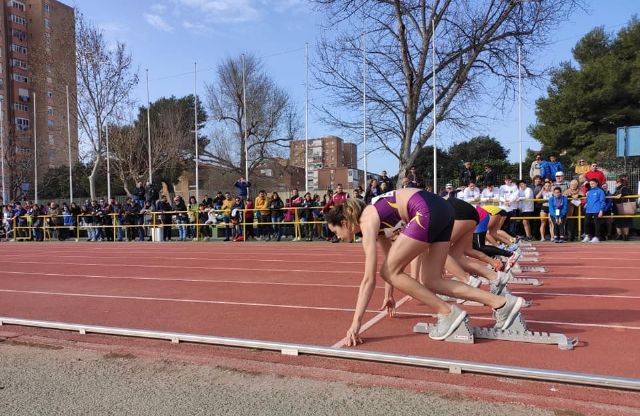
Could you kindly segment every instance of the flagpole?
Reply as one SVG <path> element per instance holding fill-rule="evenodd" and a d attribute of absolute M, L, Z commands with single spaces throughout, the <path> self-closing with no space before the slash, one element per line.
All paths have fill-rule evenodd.
<path fill-rule="evenodd" d="M 309 178 L 308 171 L 308 138 L 309 140 L 308 131 L 308 105 L 309 97 L 308 92 L 309 70 L 308 47 L 308 43 L 305 43 L 305 66 L 306 70 L 305 79 L 305 193 L 309 192 L 308 185 Z"/>
<path fill-rule="evenodd" d="M 367 70 L 367 58 L 366 41 L 366 37 L 364 32 L 362 36 L 363 42 L 363 153 L 364 175 L 364 186 L 367 186 L 368 171 L 367 160 L 367 124 L 366 120 L 367 114 L 367 76 L 366 78 Z"/>
<path fill-rule="evenodd" d="M 435 19 L 432 19 L 432 83 L 433 105 L 433 192 L 438 194 L 437 179 L 437 144 L 436 127 L 437 123 L 436 108 L 436 61 L 435 38 Z"/>
<path fill-rule="evenodd" d="M 197 86 L 197 61 L 194 65 L 194 120 L 195 142 L 195 185 L 196 201 L 200 201 L 199 194 L 199 151 L 198 134 L 198 109 Z"/>
<path fill-rule="evenodd" d="M 149 69 L 146 69 L 146 78 L 147 100 L 147 123 L 148 123 L 147 127 L 148 133 L 147 137 L 148 141 L 148 170 L 149 184 L 153 183 L 152 182 L 152 169 L 151 136 L 150 111 L 150 106 L 149 83 Z"/>
<path fill-rule="evenodd" d="M 4 109 L 0 107 L 0 150 L 1 148 L 0 158 L 2 189 L 2 203 L 6 206 L 8 203 L 7 198 L 5 176 L 5 170 L 4 161 L 5 157 L 4 136 Z"/>
<path fill-rule="evenodd" d="M 106 154 L 107 176 L 107 198 L 110 202 L 111 198 L 111 180 L 110 163 L 109 134 L 109 130 L 108 121 L 106 124 Z"/>
<path fill-rule="evenodd" d="M 246 89 L 246 70 L 245 55 L 243 52 L 242 57 L 242 72 L 243 94 L 243 111 L 244 125 L 245 163 L 245 179 L 249 182 L 249 164 L 248 143 L 248 139 L 247 128 L 248 124 L 247 115 Z"/>
<path fill-rule="evenodd" d="M 522 87 L 521 64 L 521 48 L 522 47 L 518 46 L 518 126 L 519 148 L 519 179 L 523 180 L 523 152 L 522 129 Z"/>
<path fill-rule="evenodd" d="M 37 205 L 38 201 L 38 178 L 37 155 L 37 123 L 36 100 L 36 95 L 34 91 L 33 96 L 33 100 L 34 132 L 34 189 L 34 201 Z"/>
<path fill-rule="evenodd" d="M 69 93 L 69 87 L 70 86 L 66 85 L 66 93 L 67 115 L 67 122 L 68 144 L 68 152 L 69 174 L 69 185 L 70 205 L 73 201 L 73 166 L 72 161 L 71 138 L 70 116 Z"/>

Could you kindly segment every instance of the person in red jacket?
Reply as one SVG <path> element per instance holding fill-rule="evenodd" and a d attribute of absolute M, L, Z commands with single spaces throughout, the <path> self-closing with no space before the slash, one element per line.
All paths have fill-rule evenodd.
<path fill-rule="evenodd" d="M 324 206 L 324 211 L 326 212 L 333 206 L 339 205 L 345 202 L 349 198 L 349 194 L 343 191 L 342 184 L 337 184 L 336 191 Z"/>
<path fill-rule="evenodd" d="M 590 180 L 596 179 L 600 185 L 600 186 L 604 183 L 606 182 L 606 178 L 604 174 L 601 170 L 598 169 L 598 167 L 597 163 L 592 163 L 589 170 L 585 175 L 587 181 L 592 181 Z"/>

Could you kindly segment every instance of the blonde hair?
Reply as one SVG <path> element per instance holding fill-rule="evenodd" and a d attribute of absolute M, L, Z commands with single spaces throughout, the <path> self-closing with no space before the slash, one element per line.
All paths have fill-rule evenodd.
<path fill-rule="evenodd" d="M 351 231 L 355 231 L 356 226 L 358 225 L 363 211 L 366 205 L 362 200 L 355 198 L 349 198 L 344 203 L 335 206 L 330 209 L 330 211 L 325 214 L 325 219 L 329 225 L 342 225 L 342 221 L 345 221 L 347 226 Z"/>

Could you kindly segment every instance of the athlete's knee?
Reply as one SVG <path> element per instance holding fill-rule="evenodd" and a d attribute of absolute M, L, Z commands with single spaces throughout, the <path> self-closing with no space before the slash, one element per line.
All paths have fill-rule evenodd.
<path fill-rule="evenodd" d="M 395 275 L 399 273 L 401 270 L 396 266 L 385 261 L 382 265 L 380 269 L 380 274 L 383 279 L 387 282 L 390 282 L 391 278 Z"/>

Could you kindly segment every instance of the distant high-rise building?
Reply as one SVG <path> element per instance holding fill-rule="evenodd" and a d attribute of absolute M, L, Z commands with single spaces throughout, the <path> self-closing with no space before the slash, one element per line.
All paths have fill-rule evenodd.
<path fill-rule="evenodd" d="M 340 137 L 334 136 L 326 136 L 321 138 L 308 140 L 308 173 L 307 182 L 309 190 L 323 189 L 328 188 L 333 186 L 333 179 L 328 180 L 324 180 L 325 177 L 334 178 L 333 174 L 322 175 L 321 171 L 329 169 L 328 173 L 339 171 L 344 173 L 344 178 L 351 177 L 350 184 L 344 183 L 344 186 L 350 188 L 356 186 L 360 182 L 357 166 L 357 145 L 352 143 L 345 143 Z M 293 140 L 290 145 L 290 158 L 292 166 L 305 167 L 305 140 Z"/>
<path fill-rule="evenodd" d="M 0 7 L 0 111 L 4 147 L 6 192 L 11 199 L 24 195 L 33 196 L 35 171 L 34 164 L 37 159 L 38 183 L 42 183 L 48 169 L 69 165 L 66 87 L 68 86 L 71 113 L 70 124 L 71 164 L 78 162 L 78 137 L 77 122 L 74 116 L 76 107 L 76 79 L 75 14 L 74 9 L 56 0 L 5 0 Z"/>

